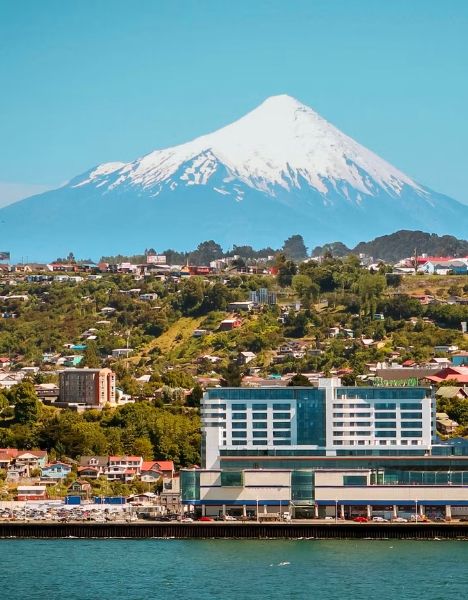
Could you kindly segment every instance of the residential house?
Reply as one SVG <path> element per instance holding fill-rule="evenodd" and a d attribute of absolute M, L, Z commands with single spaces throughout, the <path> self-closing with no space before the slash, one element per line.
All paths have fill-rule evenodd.
<path fill-rule="evenodd" d="M 47 451 L 34 450 L 30 451 L 31 450 L 20 450 L 15 457 L 15 466 L 26 466 L 28 470 L 33 469 L 41 469 L 46 466 L 48 458 Z"/>
<path fill-rule="evenodd" d="M 442 412 L 443 413 L 436 413 L 436 423 L 437 431 L 444 435 L 452 435 L 460 425 L 457 422 L 451 419 L 447 414 Z"/>
<path fill-rule="evenodd" d="M 219 331 L 228 331 L 241 327 L 242 323 L 242 321 L 238 318 L 228 318 L 221 321 L 221 322 L 219 326 Z"/>
<path fill-rule="evenodd" d="M 163 478 L 163 487 L 160 496 L 161 505 L 165 507 L 168 513 L 181 513 L 180 481 L 178 472 L 171 477 Z"/>
<path fill-rule="evenodd" d="M 25 486 L 18 486 L 17 491 L 17 501 L 24 501 L 43 500 L 47 499 L 47 493 L 45 485 L 29 485 Z"/>
<path fill-rule="evenodd" d="M 242 351 L 244 352 L 240 352 L 238 356 L 237 361 L 240 365 L 246 365 L 248 364 L 256 358 L 256 354 L 254 352 L 246 351 Z"/>
<path fill-rule="evenodd" d="M 135 350 L 132 348 L 117 348 L 112 350 L 112 358 L 116 358 L 127 357 Z"/>
<path fill-rule="evenodd" d="M 71 465 L 61 462 L 57 461 L 47 465 L 41 469 L 41 479 L 44 480 L 46 479 L 59 480 L 65 479 L 70 473 L 72 469 Z"/>
<path fill-rule="evenodd" d="M 173 461 L 144 461 L 142 465 L 141 470 L 140 476 L 141 480 L 150 483 L 156 483 L 160 477 L 167 478 L 173 477 L 174 472 L 174 466 Z"/>
<path fill-rule="evenodd" d="M 468 273 L 468 259 L 450 259 L 448 260 L 431 260 L 426 262 L 421 268 L 422 272 L 435 275 L 445 275 L 449 274 L 464 275 Z"/>
<path fill-rule="evenodd" d="M 442 386 L 437 390 L 436 395 L 437 399 L 451 400 L 454 399 L 468 399 L 468 387 L 454 386 Z"/>
<path fill-rule="evenodd" d="M 453 355 L 452 358 L 452 365 L 455 366 L 468 366 L 468 352 L 460 352 L 458 353 Z"/>
<path fill-rule="evenodd" d="M 140 477 L 141 481 L 151 484 L 155 484 L 161 477 L 161 473 L 156 466 L 154 461 L 144 461 L 141 468 Z"/>
<path fill-rule="evenodd" d="M 80 477 L 85 477 L 91 479 L 96 479 L 103 474 L 108 465 L 109 460 L 108 456 L 82 456 L 80 460 L 80 464 L 78 468 L 78 472 Z"/>
<path fill-rule="evenodd" d="M 108 466 L 104 471 L 104 475 L 110 480 L 119 480 L 124 482 L 128 482 L 134 479 L 135 477 L 140 475 L 143 462 L 143 458 L 140 456 L 110 456 Z"/>
<path fill-rule="evenodd" d="M 456 345 L 450 344 L 452 345 L 446 344 L 448 345 L 442 345 L 434 346 L 434 353 L 438 354 L 441 353 L 453 353 L 458 351 L 459 349 L 460 348 Z"/>
<path fill-rule="evenodd" d="M 446 358 L 439 358 L 435 357 L 431 359 L 427 362 L 428 367 L 429 366 L 433 366 L 441 368 L 439 369 L 446 368 L 452 366 L 452 363 L 450 359 Z"/>
<path fill-rule="evenodd" d="M 89 499 L 92 491 L 92 487 L 90 483 L 84 480 L 78 479 L 71 484 L 68 488 L 67 491 L 69 495 L 78 496 L 83 499 Z"/>
<path fill-rule="evenodd" d="M 233 312 L 246 311 L 251 311 L 254 305 L 253 301 L 248 300 L 250 301 L 242 301 L 230 302 L 228 305 L 228 310 Z"/>
<path fill-rule="evenodd" d="M 431 383 L 437 384 L 445 381 L 449 381 L 453 380 L 460 384 L 468 385 L 468 367 L 449 367 L 437 372 L 433 375 L 426 376 L 426 380 Z"/>

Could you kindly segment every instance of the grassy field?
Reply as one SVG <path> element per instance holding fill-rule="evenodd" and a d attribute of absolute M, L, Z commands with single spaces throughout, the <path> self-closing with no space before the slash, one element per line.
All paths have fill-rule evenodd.
<path fill-rule="evenodd" d="M 405 293 L 421 295 L 425 293 L 426 290 L 430 290 L 430 294 L 438 297 L 449 295 L 448 289 L 455 286 L 461 289 L 463 295 L 463 288 L 468 285 L 468 276 L 464 275 L 418 275 L 414 276 L 405 276 L 397 291 L 400 293 Z"/>

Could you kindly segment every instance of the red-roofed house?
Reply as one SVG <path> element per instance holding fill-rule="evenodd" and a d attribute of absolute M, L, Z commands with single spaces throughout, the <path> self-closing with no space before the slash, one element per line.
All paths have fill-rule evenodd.
<path fill-rule="evenodd" d="M 141 468 L 141 480 L 147 482 L 156 482 L 160 477 L 167 478 L 172 478 L 174 473 L 174 466 L 173 461 L 144 461 Z"/>
<path fill-rule="evenodd" d="M 131 481 L 135 476 L 140 475 L 143 459 L 141 456 L 109 456 L 109 465 L 104 471 L 104 475 L 110 480 L 120 480 L 126 482 Z"/>
<path fill-rule="evenodd" d="M 424 377 L 431 383 L 435 383 L 435 384 L 451 380 L 456 381 L 461 384 L 468 384 L 468 367 L 447 367 L 433 375 Z"/>

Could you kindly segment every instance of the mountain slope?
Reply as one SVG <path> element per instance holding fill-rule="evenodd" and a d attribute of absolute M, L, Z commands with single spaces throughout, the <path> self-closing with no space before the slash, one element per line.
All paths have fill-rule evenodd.
<path fill-rule="evenodd" d="M 105 163 L 75 178 L 62 188 L 29 198 L 0 211 L 4 247 L 28 257 L 45 258 L 72 250 L 79 255 L 96 255 L 136 251 L 147 246 L 188 248 L 205 239 L 215 239 L 225 246 L 234 244 L 275 245 L 293 233 L 301 233 L 310 247 L 335 238 L 349 244 L 400 229 L 423 229 L 438 233 L 464 234 L 468 228 L 468 207 L 422 186 L 341 132 L 308 107 L 287 96 L 271 97 L 238 121 L 215 132 L 176 147 L 155 151 L 130 163 Z"/>

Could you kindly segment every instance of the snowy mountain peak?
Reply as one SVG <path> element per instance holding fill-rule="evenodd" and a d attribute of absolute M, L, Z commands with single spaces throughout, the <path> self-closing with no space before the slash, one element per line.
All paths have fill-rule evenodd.
<path fill-rule="evenodd" d="M 131 163 L 106 163 L 87 173 L 79 182 L 73 181 L 73 188 L 89 184 L 111 190 L 121 186 L 139 187 L 155 196 L 168 186 L 173 190 L 180 186 L 207 185 L 221 194 L 233 194 L 239 200 L 238 184 L 274 196 L 283 190 L 299 190 L 310 187 L 322 194 L 326 203 L 336 193 L 354 203 L 360 203 L 361 194 L 374 197 L 382 190 L 397 197 L 406 184 L 423 195 L 423 189 L 410 178 L 344 134 L 309 107 L 289 95 L 276 95 L 268 98 L 256 108 L 236 121 L 214 132 L 184 144 L 163 150 L 157 150 Z"/>
<path fill-rule="evenodd" d="M 390 233 L 402 228 L 465 236 L 468 229 L 468 207 L 423 187 L 337 129 L 313 110 L 290 96 L 281 95 L 268 98 L 256 108 L 231 124 L 179 146 L 157 150 L 130 163 L 104 163 L 75 178 L 62 187 L 2 208 L 3 244 L 19 256 L 27 254 L 43 259 L 67 254 L 70 249 L 84 257 L 139 252 L 145 247 L 189 249 L 206 240 L 215 240 L 226 248 L 236 244 L 257 247 L 278 247 L 284 239 L 294 234 L 302 234 L 309 248 L 336 239 L 350 246 L 361 240 Z"/>

